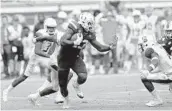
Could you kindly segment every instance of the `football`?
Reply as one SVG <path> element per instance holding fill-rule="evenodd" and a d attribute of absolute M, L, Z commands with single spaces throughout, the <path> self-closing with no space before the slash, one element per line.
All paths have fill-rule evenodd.
<path fill-rule="evenodd" d="M 79 33 L 75 33 L 71 38 L 70 40 L 74 41 L 77 40 L 77 34 Z"/>

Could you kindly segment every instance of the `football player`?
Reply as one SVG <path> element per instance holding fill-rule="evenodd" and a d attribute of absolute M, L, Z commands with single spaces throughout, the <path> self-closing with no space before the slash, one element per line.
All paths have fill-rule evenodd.
<path fill-rule="evenodd" d="M 167 52 L 168 54 L 172 56 L 172 21 L 170 21 L 168 26 L 165 27 L 164 32 L 164 36 L 158 41 L 161 45 L 162 43 L 162 45 Z"/>
<path fill-rule="evenodd" d="M 35 66 L 39 63 L 43 64 L 51 69 L 52 69 L 52 78 L 57 78 L 57 80 L 58 80 L 57 74 L 56 73 L 57 69 L 56 56 L 57 56 L 54 52 L 56 49 L 58 43 L 57 38 L 57 32 L 56 28 L 57 26 L 56 21 L 52 18 L 47 18 L 44 23 L 44 29 L 39 29 L 41 30 L 37 31 L 35 41 L 38 40 L 35 44 L 34 50 L 31 51 L 30 53 L 31 53 L 29 61 L 25 71 L 23 75 L 21 75 L 12 82 L 3 92 L 3 100 L 6 101 L 8 100 L 8 93 L 18 85 L 27 79 L 33 72 Z M 53 87 L 54 90 L 58 90 L 58 81 L 54 81 L 51 83 L 54 84 Z M 45 40 L 42 39 L 45 37 L 47 37 L 47 39 Z"/>
<path fill-rule="evenodd" d="M 81 13 L 80 17 L 78 22 L 73 20 L 74 21 L 70 21 L 68 28 L 63 36 L 62 35 L 61 42 L 60 41 L 61 45 L 60 51 L 58 57 L 58 63 L 59 69 L 58 71 L 60 90 L 62 94 L 65 99 L 63 104 L 63 108 L 69 108 L 69 104 L 68 91 L 67 87 L 69 70 L 71 69 L 77 74 L 78 78 L 73 82 L 73 86 L 76 91 L 79 98 L 84 98 L 83 92 L 81 90 L 81 85 L 85 83 L 87 79 L 87 73 L 85 64 L 81 57 L 79 57 L 79 54 L 82 48 L 87 42 L 87 41 L 94 46 L 97 50 L 102 52 L 111 50 L 112 49 L 116 46 L 117 40 L 117 39 L 115 36 L 113 43 L 109 45 L 103 45 L 99 43 L 96 39 L 96 37 L 94 31 L 94 18 L 92 14 L 87 12 L 83 12 L 85 13 Z M 39 96 L 40 97 L 50 94 L 54 93 L 55 91 L 52 89 L 48 88 L 44 90 L 39 92 L 40 93 L 30 95 L 31 98 L 32 96 L 32 100 L 36 102 Z M 77 39 L 75 40 L 70 39 L 74 36 L 77 36 Z"/>
<path fill-rule="evenodd" d="M 136 49 L 138 42 L 143 34 L 143 30 L 145 27 L 145 23 L 142 19 L 142 15 L 140 11 L 138 10 L 134 10 L 132 14 L 132 16 L 131 21 L 129 18 L 128 23 L 128 36 L 126 44 L 126 51 L 128 54 L 127 60 L 124 62 L 124 66 L 127 70 L 127 72 L 130 71 L 132 64 L 133 64 L 132 61 L 136 63 L 138 65 L 138 69 L 141 69 L 142 67 L 142 60 L 141 56 L 137 51 L 137 47 Z"/>
<path fill-rule="evenodd" d="M 158 94 L 153 84 L 152 85 L 153 81 L 155 83 L 169 84 L 169 88 L 171 91 L 172 87 L 172 59 L 169 55 L 160 44 L 150 41 L 145 37 L 143 37 L 142 43 L 140 45 L 140 50 L 144 56 L 150 60 L 151 61 L 148 65 L 146 70 L 141 70 L 141 78 L 142 82 L 146 88 L 151 94 L 153 96 L 153 100 L 146 103 L 146 105 L 152 107 L 150 106 L 155 106 L 163 104 L 163 102 L 159 95 Z M 159 71 L 157 69 L 158 67 Z"/>
<path fill-rule="evenodd" d="M 146 25 L 145 29 L 145 33 L 147 33 L 149 35 L 154 35 L 151 37 L 154 37 L 156 35 L 157 29 L 156 31 L 158 20 L 159 19 L 158 16 L 157 17 L 154 13 L 153 15 L 154 9 L 154 8 L 150 6 L 149 6 L 145 8 L 145 14 L 144 18 Z M 156 38 L 150 38 L 150 39 L 154 39 L 155 42 L 156 40 Z"/>

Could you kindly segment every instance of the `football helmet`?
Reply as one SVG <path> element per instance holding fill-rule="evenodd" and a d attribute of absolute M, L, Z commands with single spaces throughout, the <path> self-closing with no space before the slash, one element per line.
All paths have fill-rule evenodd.
<path fill-rule="evenodd" d="M 141 12 L 138 10 L 134 10 L 132 14 L 134 21 L 135 22 L 137 22 L 135 23 L 139 22 L 141 16 Z"/>
<path fill-rule="evenodd" d="M 48 34 L 53 35 L 55 34 L 57 25 L 56 20 L 52 18 L 47 18 L 44 22 L 44 27 L 48 33 Z"/>
<path fill-rule="evenodd" d="M 147 36 L 143 36 L 141 40 L 138 45 L 139 45 L 138 48 L 140 52 L 142 52 L 148 48 L 149 48 L 156 44 L 154 41 L 148 39 Z"/>
<path fill-rule="evenodd" d="M 164 34 L 167 39 L 172 39 L 172 21 L 168 22 L 168 23 L 165 28 L 164 30 Z"/>
<path fill-rule="evenodd" d="M 82 27 L 88 32 L 93 32 L 95 27 L 95 22 L 94 18 L 92 14 L 87 12 L 83 12 L 85 13 L 81 13 L 79 19 L 79 25 L 80 23 Z"/>

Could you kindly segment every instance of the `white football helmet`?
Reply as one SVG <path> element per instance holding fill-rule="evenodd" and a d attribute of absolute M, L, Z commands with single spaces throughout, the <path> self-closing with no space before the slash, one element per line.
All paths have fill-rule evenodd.
<path fill-rule="evenodd" d="M 95 27 L 95 22 L 94 18 L 92 14 L 87 12 L 83 12 L 85 13 L 81 13 L 79 19 L 79 25 L 80 23 L 82 27 L 88 32 L 93 32 Z"/>
<path fill-rule="evenodd" d="M 132 14 L 134 21 L 135 22 L 139 22 L 141 16 L 141 12 L 138 10 L 134 10 Z"/>
<path fill-rule="evenodd" d="M 167 37 L 167 39 L 172 39 L 172 21 L 169 21 L 167 25 L 166 26 L 165 28 L 164 26 L 165 33 L 165 37 Z"/>
<path fill-rule="evenodd" d="M 44 22 L 44 29 L 46 29 L 46 30 L 50 35 L 54 35 L 56 31 L 57 24 L 55 19 L 51 18 L 47 18 Z"/>
<path fill-rule="evenodd" d="M 152 46 L 156 44 L 157 43 L 152 40 L 150 40 L 146 37 L 148 36 L 143 36 L 141 40 L 140 42 L 139 40 L 139 42 L 138 46 L 139 44 L 138 48 L 140 52 L 142 52 L 146 50 L 147 48 L 151 48 Z"/>

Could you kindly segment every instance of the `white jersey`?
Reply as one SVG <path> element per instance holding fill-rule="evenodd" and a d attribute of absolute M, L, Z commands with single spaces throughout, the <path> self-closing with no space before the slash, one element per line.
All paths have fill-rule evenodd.
<path fill-rule="evenodd" d="M 145 19 L 144 17 L 146 25 L 146 29 L 151 32 L 154 33 L 156 32 L 156 25 L 158 18 L 157 16 L 153 15 L 149 17 L 147 16 L 145 16 Z"/>
<path fill-rule="evenodd" d="M 145 26 L 145 22 L 143 21 L 142 20 L 137 23 L 136 24 L 132 18 L 128 23 L 128 25 L 130 29 L 130 38 L 133 39 L 138 39 L 139 41 L 140 36 L 144 35 L 143 34 L 143 30 Z"/>
<path fill-rule="evenodd" d="M 172 26 L 172 21 L 162 20 L 161 22 L 161 26 L 163 30 L 169 27 L 170 26 Z"/>
<path fill-rule="evenodd" d="M 165 50 L 160 44 L 157 44 L 153 46 L 152 47 L 157 54 L 158 54 L 159 58 L 159 67 L 162 72 L 168 73 L 172 72 L 172 59 Z"/>
<path fill-rule="evenodd" d="M 43 41 L 42 48 L 42 50 L 46 51 L 48 53 L 49 52 L 51 48 L 54 43 L 54 42 L 47 41 Z M 42 34 L 42 36 L 49 36 L 49 35 L 46 31 L 45 29 L 40 29 L 38 32 Z M 55 35 L 57 35 L 57 42 L 61 41 L 60 40 L 60 37 L 58 36 L 58 32 L 56 29 Z M 54 56 L 55 52 L 58 52 L 56 51 L 55 50 L 53 54 Z M 57 50 L 57 47 L 56 48 Z"/>
<path fill-rule="evenodd" d="M 56 45 L 54 53 L 50 56 L 50 58 L 43 57 L 38 55 L 34 53 L 34 50 L 32 50 L 32 51 L 29 62 L 27 66 L 24 74 L 27 76 L 30 76 L 33 72 L 35 66 L 39 64 L 40 64 L 48 68 L 50 68 L 51 65 L 57 65 L 57 55 L 59 51 L 58 50 L 57 45 Z M 52 46 L 50 45 L 54 43 L 53 42 L 47 41 L 44 42 L 43 40 L 43 44 L 44 44 L 42 48 L 44 48 L 41 50 L 46 50 L 48 51 L 50 46 Z M 48 35 L 48 34 L 45 29 L 42 29 L 37 32 L 39 32 L 44 36 Z M 58 38 L 58 33 L 56 30 L 56 34 Z M 60 40 L 58 39 L 57 39 L 58 41 Z"/>
<path fill-rule="evenodd" d="M 24 55 L 25 59 L 29 59 L 30 54 L 32 50 L 34 47 L 34 45 L 32 41 L 33 37 L 33 34 L 31 33 L 29 33 L 28 37 L 23 37 L 22 41 L 24 48 Z"/>

